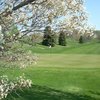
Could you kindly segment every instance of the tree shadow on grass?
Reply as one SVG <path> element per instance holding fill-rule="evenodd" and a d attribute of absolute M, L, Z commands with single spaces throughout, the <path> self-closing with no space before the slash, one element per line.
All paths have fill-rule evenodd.
<path fill-rule="evenodd" d="M 37 86 L 38 85 L 34 85 L 29 89 L 17 90 L 15 94 L 14 90 L 10 95 L 9 93 L 8 97 L 4 100 L 97 100 L 91 97 L 86 95 L 74 94 L 69 93 L 60 91 L 59 90 L 55 90 L 47 87 Z"/>

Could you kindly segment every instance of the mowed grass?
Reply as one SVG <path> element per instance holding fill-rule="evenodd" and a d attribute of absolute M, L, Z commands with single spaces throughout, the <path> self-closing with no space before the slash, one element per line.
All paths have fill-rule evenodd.
<path fill-rule="evenodd" d="M 46 47 L 41 45 L 31 46 L 25 44 L 22 48 L 23 49 L 26 51 L 31 51 L 38 57 L 37 64 L 34 64 L 30 66 L 26 66 L 28 67 L 23 69 L 15 68 L 6 68 L 1 66 L 0 71 L 0 76 L 3 75 L 8 75 L 9 79 L 13 79 L 18 76 L 23 74 L 24 73 L 26 77 L 32 80 L 33 84 L 32 88 L 28 90 L 27 89 L 19 91 L 18 89 L 18 93 L 21 96 L 19 96 L 15 94 L 9 95 L 7 100 L 100 100 L 100 43 L 93 42 L 89 42 L 84 44 L 79 44 L 75 41 L 69 41 L 66 47 L 56 45 L 55 47 L 51 48 Z"/>
<path fill-rule="evenodd" d="M 100 57 L 99 55 L 95 55 L 77 54 L 37 54 L 38 58 L 37 64 L 33 64 L 33 65 L 28 67 L 28 68 L 23 69 L 13 68 L 0 68 L 0 75 L 7 75 L 12 79 L 17 76 L 22 75 L 22 73 L 25 73 L 25 76 L 33 81 L 33 84 L 39 86 L 44 86 L 57 90 L 70 93 L 79 94 L 81 95 L 82 94 L 88 95 L 95 98 L 99 100 L 100 98 Z M 70 100 L 93 100 L 91 99 L 76 99 L 72 98 L 74 99 L 67 99 Z M 52 100 L 67 100 L 65 99 L 53 99 L 53 97 L 52 96 Z M 41 100 L 45 100 L 45 99 L 39 99 Z M 21 98 L 17 99 L 20 100 L 21 100 Z M 51 99 L 47 99 L 46 100 L 50 100 Z M 34 95 L 32 95 L 33 97 L 34 98 Z M 29 100 L 28 99 L 24 99 L 27 100 Z M 31 100 L 33 100 L 33 99 L 29 99 Z M 33 90 L 34 92 L 34 89 Z"/>
<path fill-rule="evenodd" d="M 67 46 L 62 46 L 56 45 L 56 46 L 52 48 L 46 47 L 48 46 L 38 45 L 38 44 L 35 46 L 31 46 L 26 44 L 25 46 L 24 44 L 22 48 L 28 51 L 30 50 L 34 53 L 45 54 L 100 54 L 100 43 L 98 42 L 96 42 L 92 41 L 94 42 L 89 42 L 81 44 L 78 43 L 78 41 L 72 40 L 68 40 L 67 42 Z"/>

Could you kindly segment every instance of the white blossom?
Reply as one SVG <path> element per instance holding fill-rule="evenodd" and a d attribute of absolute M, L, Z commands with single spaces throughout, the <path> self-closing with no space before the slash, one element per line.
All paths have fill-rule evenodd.
<path fill-rule="evenodd" d="M 24 75 L 22 76 L 17 77 L 15 81 L 10 81 L 7 76 L 1 76 L 0 79 L 0 100 L 7 97 L 7 95 L 13 91 L 15 89 L 22 88 L 26 87 L 24 88 L 28 88 L 32 86 L 32 81 L 30 79 L 26 79 Z"/>

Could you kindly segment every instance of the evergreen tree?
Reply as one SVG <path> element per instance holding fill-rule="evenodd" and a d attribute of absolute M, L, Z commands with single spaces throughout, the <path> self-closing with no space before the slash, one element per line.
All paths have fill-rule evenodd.
<path fill-rule="evenodd" d="M 49 26 L 47 26 L 44 31 L 44 35 L 42 44 L 46 46 L 49 46 L 54 47 L 56 42 L 55 41 L 55 35 L 51 29 L 51 27 Z"/>
<path fill-rule="evenodd" d="M 79 41 L 79 43 L 83 43 L 84 41 L 83 40 L 83 36 L 80 36 Z"/>
<path fill-rule="evenodd" d="M 66 46 L 67 44 L 66 39 L 66 35 L 62 30 L 59 35 L 59 45 Z"/>

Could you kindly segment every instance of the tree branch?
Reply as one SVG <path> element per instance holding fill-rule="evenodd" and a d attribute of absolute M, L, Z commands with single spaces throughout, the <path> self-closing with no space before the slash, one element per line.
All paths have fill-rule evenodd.
<path fill-rule="evenodd" d="M 25 0 L 27 1 L 22 2 L 18 5 L 13 8 L 12 10 L 14 11 L 20 8 L 33 2 L 37 0 Z"/>

